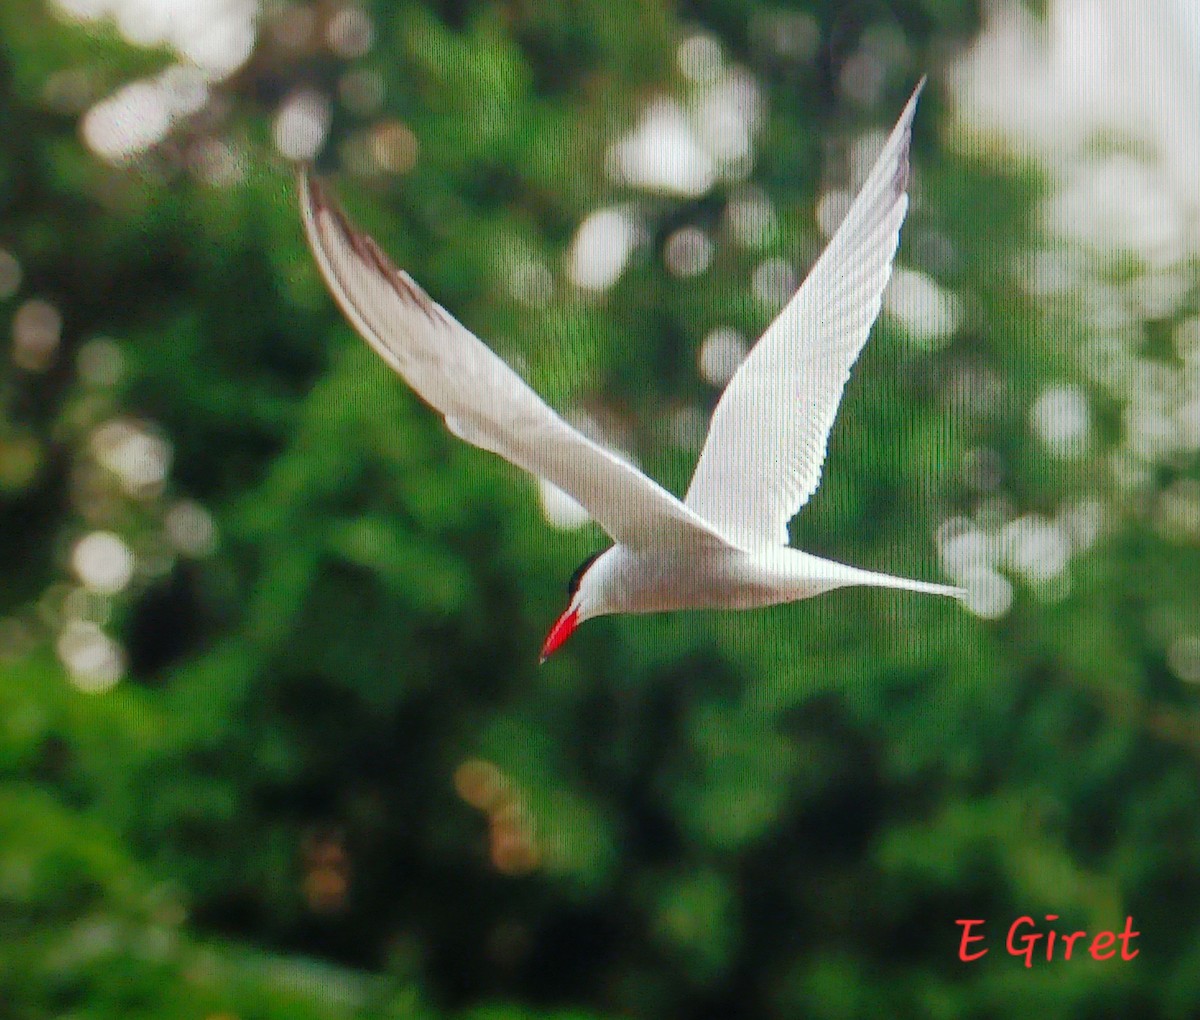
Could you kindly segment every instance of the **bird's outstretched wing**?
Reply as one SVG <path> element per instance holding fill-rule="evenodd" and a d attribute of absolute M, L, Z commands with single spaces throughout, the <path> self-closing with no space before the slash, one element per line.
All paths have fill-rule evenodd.
<path fill-rule="evenodd" d="M 580 503 L 615 541 L 636 547 L 724 541 L 712 527 L 670 493 L 615 454 L 590 440 L 558 416 L 513 369 L 434 301 L 406 273 L 395 268 L 374 241 L 353 226 L 307 169 L 299 170 L 299 200 L 307 237 L 322 275 L 345 315 L 367 342 L 430 405 L 443 416 L 449 429 L 461 438 L 553 483 Z"/>
<path fill-rule="evenodd" d="M 924 78 L 914 92 L 847 215 L 797 293 L 781 311 L 731 379 L 719 401 L 684 503 L 739 545 L 748 548 L 789 543 L 787 524 L 817 489 L 831 429 L 850 370 L 867 339 L 888 281 L 907 205 L 908 161 L 913 116 Z"/>

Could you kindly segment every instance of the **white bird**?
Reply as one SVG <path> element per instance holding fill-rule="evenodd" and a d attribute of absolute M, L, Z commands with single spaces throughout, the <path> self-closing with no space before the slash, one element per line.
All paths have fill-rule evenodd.
<path fill-rule="evenodd" d="M 808 598 L 843 586 L 861 585 L 958 596 L 963 589 L 867 571 L 789 548 L 788 522 L 817 490 L 832 424 L 851 369 L 880 310 L 906 210 L 911 126 L 922 78 L 841 225 L 803 283 L 738 368 L 720 398 L 687 494 L 681 501 L 622 458 L 578 432 L 546 404 L 515 371 L 391 263 L 372 238 L 355 229 L 306 169 L 300 170 L 300 204 L 308 240 L 323 277 L 347 317 L 375 351 L 440 415 L 452 433 L 552 483 L 580 503 L 616 543 L 582 563 L 569 581 L 569 603 L 544 642 L 542 660 L 558 649 L 583 620 L 607 614 L 655 612 L 696 608 L 752 608 Z"/>

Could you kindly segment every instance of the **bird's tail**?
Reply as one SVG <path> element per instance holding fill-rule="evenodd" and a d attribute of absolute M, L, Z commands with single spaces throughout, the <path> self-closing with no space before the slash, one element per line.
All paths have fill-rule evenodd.
<path fill-rule="evenodd" d="M 928 594 L 961 598 L 967 594 L 967 589 L 957 586 L 923 581 L 867 571 L 857 571 L 857 575 L 851 583 L 869 586 L 913 591 Z"/>
<path fill-rule="evenodd" d="M 956 586 L 912 579 L 871 571 L 815 556 L 800 550 L 787 550 L 790 570 L 807 585 L 817 581 L 816 592 L 847 586 L 863 586 L 907 590 L 928 594 L 960 598 L 967 594 L 966 589 Z M 803 597 L 815 593 L 810 587 Z"/>

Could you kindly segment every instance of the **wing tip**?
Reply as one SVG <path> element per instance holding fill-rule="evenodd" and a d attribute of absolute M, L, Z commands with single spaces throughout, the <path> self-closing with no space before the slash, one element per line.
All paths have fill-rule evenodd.
<path fill-rule="evenodd" d="M 331 202 L 327 196 L 326 191 L 310 162 L 303 161 L 296 164 L 296 183 L 297 191 L 301 204 L 314 220 L 318 213 L 328 210 L 331 206 Z"/>
<path fill-rule="evenodd" d="M 415 307 L 433 324 L 444 326 L 450 323 L 449 316 L 408 273 L 397 268 L 374 239 L 354 225 L 338 204 L 327 192 L 315 174 L 310 163 L 304 162 L 297 166 L 297 184 L 302 212 L 313 249 L 324 245 L 321 220 L 326 218 L 341 239 L 357 257 L 382 277 L 404 302 Z"/>
<path fill-rule="evenodd" d="M 928 81 L 928 74 L 923 74 L 914 89 L 899 119 L 896 129 L 901 135 L 900 147 L 897 156 L 897 162 L 892 184 L 894 199 L 897 200 L 906 193 L 910 182 L 910 161 L 912 134 L 912 126 L 918 101 Z"/>
<path fill-rule="evenodd" d="M 910 126 L 915 114 L 915 110 L 919 100 L 928 82 L 928 75 L 924 73 L 918 81 L 904 107 L 899 120 L 901 125 Z"/>

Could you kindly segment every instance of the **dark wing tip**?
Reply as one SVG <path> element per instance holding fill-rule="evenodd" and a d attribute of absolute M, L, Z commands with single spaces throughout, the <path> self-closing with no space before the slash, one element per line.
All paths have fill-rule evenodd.
<path fill-rule="evenodd" d="M 911 127 L 905 133 L 901 149 L 898 155 L 898 160 L 893 183 L 893 190 L 896 201 L 906 193 L 909 184 L 910 172 Z"/>
<path fill-rule="evenodd" d="M 448 316 L 410 276 L 396 267 L 373 238 L 356 227 L 336 202 L 329 195 L 313 173 L 310 165 L 306 163 L 298 167 L 298 182 L 302 203 L 310 210 L 314 231 L 319 235 L 312 240 L 317 243 L 323 222 L 330 224 L 344 244 L 348 246 L 360 260 L 375 270 L 390 286 L 405 303 L 414 306 L 433 323 L 439 325 L 449 324 Z"/>
<path fill-rule="evenodd" d="M 329 208 L 329 202 L 326 197 L 324 189 L 315 175 L 311 164 L 306 162 L 297 163 L 296 171 L 297 189 L 302 205 L 307 206 L 314 218 L 319 213 Z"/>
<path fill-rule="evenodd" d="M 912 123 L 917 102 L 928 80 L 928 75 L 922 75 L 908 101 L 900 119 L 900 123 L 903 132 L 901 145 L 898 154 L 896 170 L 893 180 L 893 192 L 897 200 L 906 192 L 910 181 L 910 161 L 912 134 Z"/>

